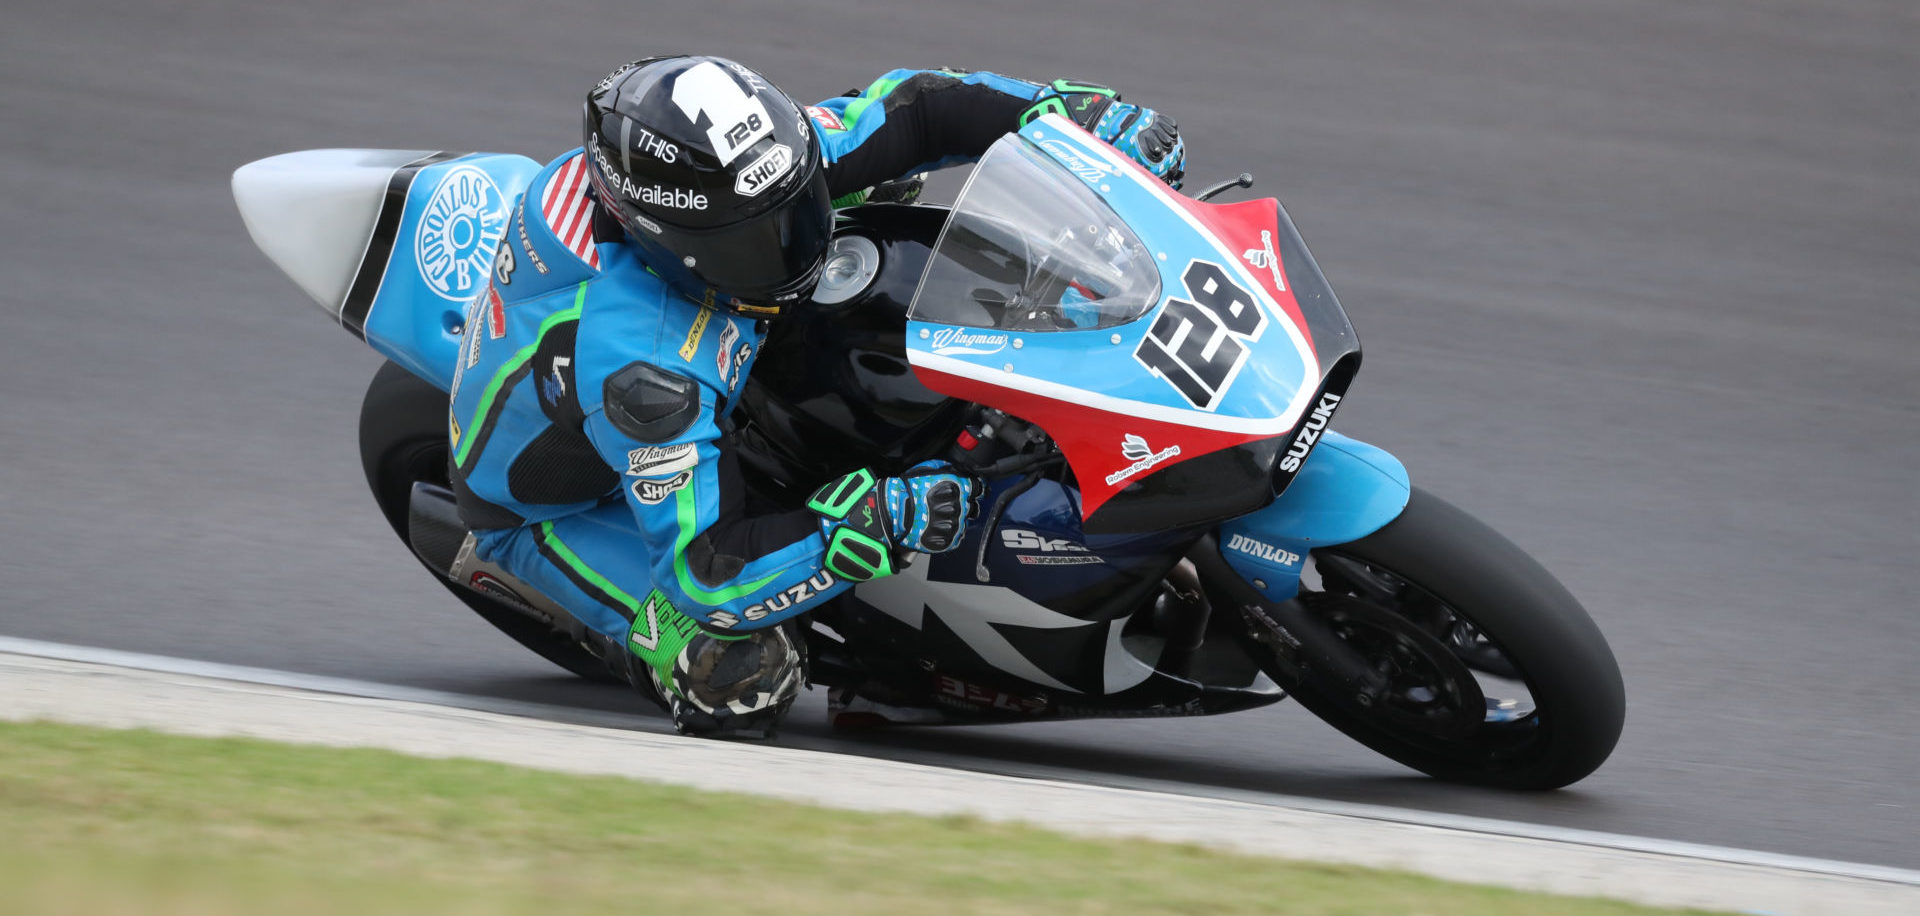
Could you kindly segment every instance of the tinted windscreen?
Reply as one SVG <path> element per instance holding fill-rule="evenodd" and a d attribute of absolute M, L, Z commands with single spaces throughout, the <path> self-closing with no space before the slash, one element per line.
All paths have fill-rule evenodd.
<path fill-rule="evenodd" d="M 1076 176 L 1019 135 L 1009 135 L 996 142 L 980 162 L 942 232 L 909 315 L 915 320 L 974 327 L 1024 331 L 1087 330 L 1132 322 L 1160 301 L 1159 270 L 1150 252 L 1116 214 Z"/>

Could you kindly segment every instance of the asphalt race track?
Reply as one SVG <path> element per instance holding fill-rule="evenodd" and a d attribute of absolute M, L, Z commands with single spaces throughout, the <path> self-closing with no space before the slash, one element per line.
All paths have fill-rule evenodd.
<path fill-rule="evenodd" d="M 329 324 L 250 244 L 227 192 L 232 168 L 275 152 L 329 146 L 504 150 L 545 158 L 577 143 L 579 98 L 615 63 L 650 53 L 698 49 L 739 57 L 804 99 L 831 96 L 895 66 L 950 65 L 1104 81 L 1180 119 L 1195 186 L 1248 170 L 1291 211 L 1360 330 L 1368 357 L 1337 425 L 1400 455 L 1419 483 L 1474 511 L 1540 557 L 1592 611 L 1621 660 L 1631 701 L 1626 735 L 1609 764 L 1569 791 L 1521 796 L 1443 786 L 1375 756 L 1291 705 L 1218 719 L 830 735 L 815 693 L 782 740 L 802 746 L 1000 770 L 1038 763 L 1082 769 L 1089 780 L 1178 779 L 1201 791 L 1250 790 L 1363 801 L 1899 866 L 1920 867 L 1920 622 L 1912 603 L 1920 498 L 1911 469 L 1920 456 L 1920 16 L 1909 3 L 1706 0 L 1628 2 L 958 3 L 920 8 L 878 0 L 706 4 L 422 2 L 110 4 L 24 0 L 0 36 L 0 467 L 0 634 L 606 709 L 636 708 L 627 693 L 579 684 L 504 639 L 445 595 L 394 541 L 364 491 L 353 438 L 360 395 L 379 358 Z"/>

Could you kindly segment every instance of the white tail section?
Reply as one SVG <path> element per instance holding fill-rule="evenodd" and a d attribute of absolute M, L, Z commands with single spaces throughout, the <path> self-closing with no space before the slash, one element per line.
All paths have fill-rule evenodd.
<path fill-rule="evenodd" d="M 337 320 L 372 234 L 391 175 L 400 167 L 433 153 L 429 151 L 361 149 L 321 149 L 288 153 L 252 162 L 234 171 L 232 188 L 241 216 L 257 246 L 310 297 Z"/>

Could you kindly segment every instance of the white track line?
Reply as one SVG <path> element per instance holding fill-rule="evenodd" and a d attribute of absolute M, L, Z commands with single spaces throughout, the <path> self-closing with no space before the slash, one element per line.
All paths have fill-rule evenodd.
<path fill-rule="evenodd" d="M 1681 905 L 1729 907 L 1757 912 L 1920 912 L 1920 871 L 1390 807 L 1241 792 L 1195 797 L 1193 787 L 1141 788 L 982 773 L 768 745 L 694 741 L 673 736 L 654 718 L 0 636 L 0 719 L 34 717 L 337 744 L 364 744 L 438 756 L 472 756 L 537 767 L 618 773 L 701 787 L 753 791 L 838 807 L 973 813 L 994 819 L 1024 820 L 1071 832 L 1150 836 L 1285 856 L 1407 869 L 1462 880 Z M 132 692 L 106 686 L 114 678 L 145 678 Z M 219 689 L 220 680 L 283 690 Z M 871 790 L 876 783 L 898 787 L 894 802 Z M 583 752 L 551 753 L 562 740 Z M 169 698 L 166 702 L 128 703 L 128 697 Z M 356 698 L 361 702 L 327 701 L 325 694 Z M 770 772 L 788 788 L 760 782 Z M 457 731 L 425 738 L 430 727 Z M 230 711 L 235 725 L 213 722 Z M 328 731 L 311 723 L 339 719 Z"/>
<path fill-rule="evenodd" d="M 442 706 L 571 723 L 669 733 L 672 728 L 659 718 L 461 693 L 310 674 L 11 637 L 0 635 L 0 653 L 21 655 L 249 683 L 323 693 Z"/>

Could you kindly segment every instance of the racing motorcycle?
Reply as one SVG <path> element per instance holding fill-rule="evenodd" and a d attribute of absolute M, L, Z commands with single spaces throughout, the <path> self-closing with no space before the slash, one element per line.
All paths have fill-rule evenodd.
<path fill-rule="evenodd" d="M 1363 745 L 1436 778 L 1512 788 L 1556 788 L 1584 778 L 1610 755 L 1624 721 L 1624 686 L 1607 642 L 1577 601 L 1537 561 L 1470 515 L 1416 486 L 1393 455 L 1330 429 L 1362 354 L 1353 328 L 1285 210 L 1274 199 L 1211 202 L 1250 176 L 1182 196 L 1066 120 L 1048 115 L 999 140 L 979 162 L 953 205 L 870 203 L 841 210 L 821 283 L 808 304 L 775 324 L 733 410 L 731 435 L 750 485 L 769 501 L 797 506 L 820 483 L 861 466 L 892 475 L 930 457 L 948 460 L 988 483 L 984 506 L 954 551 L 916 558 L 901 574 L 864 583 L 807 615 L 808 683 L 827 687 L 836 725 L 1002 723 L 1071 718 L 1214 715 L 1294 699 Z M 469 303 L 481 295 L 512 204 L 540 166 L 519 155 L 388 150 L 310 150 L 258 160 L 235 171 L 233 192 L 255 243 L 342 327 L 387 357 L 364 397 L 359 436 L 367 482 L 392 528 L 456 596 L 506 635 L 578 676 L 613 681 L 607 660 L 624 651 L 500 568 L 478 559 L 447 488 L 448 398 Z"/>

